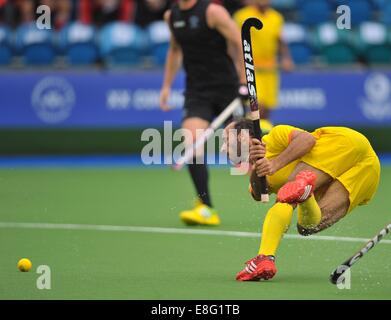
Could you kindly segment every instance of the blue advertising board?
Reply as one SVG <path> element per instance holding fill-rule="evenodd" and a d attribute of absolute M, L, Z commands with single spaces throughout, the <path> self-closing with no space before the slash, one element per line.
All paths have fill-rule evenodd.
<path fill-rule="evenodd" d="M 79 72 L 6 72 L 0 74 L 0 128 L 63 128 L 162 127 L 165 120 L 171 120 L 179 126 L 182 114 L 184 83 L 184 74 L 178 75 L 173 87 L 170 104 L 174 108 L 168 112 L 159 111 L 159 92 L 163 76 L 162 71 L 107 72 L 90 71 L 86 72 Z M 391 72 L 316 72 L 298 72 L 282 75 L 279 107 L 272 115 L 274 123 L 286 123 L 299 126 L 343 125 L 348 126 L 391 126 Z M 258 96 L 263 97 L 261 91 Z"/>

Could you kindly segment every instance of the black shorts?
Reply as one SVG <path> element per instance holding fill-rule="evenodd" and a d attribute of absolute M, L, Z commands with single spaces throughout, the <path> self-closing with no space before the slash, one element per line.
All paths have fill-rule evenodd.
<path fill-rule="evenodd" d="M 187 91 L 185 94 L 185 100 L 183 112 L 183 120 L 194 117 L 200 118 L 209 122 L 210 122 L 224 110 L 234 99 L 238 97 L 238 90 L 235 86 L 230 89 L 224 88 L 224 90 L 208 90 L 200 92 L 201 91 Z M 225 122 L 229 122 L 233 119 L 231 118 Z"/>

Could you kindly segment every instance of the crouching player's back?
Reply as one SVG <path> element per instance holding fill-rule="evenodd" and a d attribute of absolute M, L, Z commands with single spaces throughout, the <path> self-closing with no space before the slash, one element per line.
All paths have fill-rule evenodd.
<path fill-rule="evenodd" d="M 271 279 L 277 271 L 275 265 L 275 255 L 283 234 L 287 231 L 290 225 L 294 209 L 297 208 L 298 218 L 297 230 L 301 235 L 309 235 L 324 230 L 332 225 L 349 213 L 357 206 L 367 204 L 373 197 L 378 187 L 380 175 L 380 161 L 365 136 L 349 128 L 341 127 L 326 127 L 320 128 L 311 133 L 298 128 L 286 125 L 280 125 L 273 128 L 269 134 L 263 137 L 262 142 L 251 136 L 252 121 L 242 120 L 231 124 L 225 130 L 235 129 L 238 139 L 242 143 L 247 139 L 250 143 L 250 162 L 252 166 L 250 182 L 250 192 L 255 200 L 259 200 L 261 196 L 261 190 L 258 177 L 266 176 L 270 192 L 277 194 L 277 200 L 273 207 L 269 210 L 264 220 L 261 243 L 258 255 L 246 263 L 246 267 L 237 276 L 237 280 L 243 281 L 250 280 Z M 230 136 L 227 132 L 226 137 Z"/>

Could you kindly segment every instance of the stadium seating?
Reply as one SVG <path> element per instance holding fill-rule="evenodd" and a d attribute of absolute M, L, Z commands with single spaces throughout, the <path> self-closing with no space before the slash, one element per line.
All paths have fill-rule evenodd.
<path fill-rule="evenodd" d="M 53 42 L 53 35 L 51 30 L 41 30 L 36 27 L 35 23 L 21 25 L 16 31 L 15 38 L 15 47 L 18 53 L 23 56 L 24 62 L 28 65 L 47 65 L 53 63 L 56 54 Z"/>
<path fill-rule="evenodd" d="M 382 10 L 386 5 L 389 1 L 390 0 L 372 0 L 371 3 L 374 7 L 374 8 L 378 10 Z"/>
<path fill-rule="evenodd" d="M 359 29 L 356 36 L 356 44 L 357 48 L 366 61 L 370 64 L 382 64 L 391 63 L 391 46 L 387 28 L 383 25 L 379 23 L 373 22 L 367 22 L 360 25 Z"/>
<path fill-rule="evenodd" d="M 76 65 L 88 65 L 93 63 L 97 60 L 98 56 L 98 49 L 95 42 L 95 29 L 91 26 L 79 23 L 73 23 L 62 29 L 59 35 L 59 46 L 61 50 L 65 55 L 69 64 Z"/>
<path fill-rule="evenodd" d="M 0 65 L 7 65 L 11 62 L 12 56 L 12 51 L 10 41 L 10 32 L 8 28 L 4 26 L 0 26 Z"/>
<path fill-rule="evenodd" d="M 351 30 L 342 30 L 338 29 L 334 23 L 326 23 L 319 26 L 315 31 L 313 36 L 312 41 L 314 47 L 320 55 L 324 62 L 331 64 L 350 64 L 356 62 L 357 58 L 357 55 L 353 45 L 353 41 L 351 38 Z"/>
<path fill-rule="evenodd" d="M 380 13 L 380 22 L 386 25 L 391 27 L 391 2 L 387 2 L 382 8 L 381 12 Z"/>
<path fill-rule="evenodd" d="M 369 1 L 367 0 L 346 0 L 344 4 L 349 6 L 351 10 L 351 21 L 353 26 L 356 26 L 364 22 L 371 20 L 372 16 L 372 7 Z"/>
<path fill-rule="evenodd" d="M 295 10 L 297 5 L 297 0 L 272 0 L 271 3 L 273 7 L 274 8 L 279 11 L 284 12 Z"/>
<path fill-rule="evenodd" d="M 288 43 L 295 61 L 297 65 L 312 63 L 320 60 L 330 64 L 349 64 L 359 62 L 367 62 L 371 64 L 379 64 L 390 63 L 391 29 L 391 0 L 271 0 L 272 5 L 286 17 L 286 24 L 284 28 L 284 37 Z M 129 23 L 117 22 L 104 25 L 99 31 L 93 26 L 74 22 L 65 27 L 61 31 L 51 30 L 38 30 L 34 24 L 25 24 L 14 30 L 0 24 L 0 65 L 7 65 L 14 61 L 20 61 L 12 59 L 15 54 L 23 57 L 22 62 L 28 65 L 48 65 L 53 63 L 59 54 L 65 56 L 68 65 L 90 65 L 102 60 L 107 66 L 129 66 L 148 65 L 151 61 L 156 67 L 164 64 L 169 44 L 170 32 L 166 24 L 162 20 L 153 23 L 144 29 Z M 352 30 L 338 30 L 335 25 L 337 16 L 336 9 L 338 5 L 348 5 L 351 10 Z"/>
<path fill-rule="evenodd" d="M 298 9 L 298 22 L 299 22 L 307 26 L 314 26 L 328 21 L 331 17 L 331 8 L 329 2 L 322 0 L 312 0 L 310 1 L 303 1 L 299 2 Z"/>
<path fill-rule="evenodd" d="M 129 66 L 138 64 L 141 60 L 142 54 L 147 50 L 148 44 L 148 38 L 144 30 L 134 25 L 117 22 L 105 26 L 101 32 L 99 42 L 101 54 L 104 60 L 108 65 L 115 66 L 127 65 Z"/>
<path fill-rule="evenodd" d="M 296 64 L 308 64 L 311 60 L 312 54 L 312 50 L 308 41 L 307 33 L 303 26 L 297 24 L 289 23 L 285 23 L 283 31 L 283 38 L 288 44 L 290 48 L 293 59 Z"/>
<path fill-rule="evenodd" d="M 162 65 L 165 63 L 167 50 L 168 50 L 170 39 L 170 33 L 169 28 L 164 21 L 159 21 L 151 24 L 148 28 L 148 34 L 151 47 L 151 50 L 154 61 L 157 65 Z"/>

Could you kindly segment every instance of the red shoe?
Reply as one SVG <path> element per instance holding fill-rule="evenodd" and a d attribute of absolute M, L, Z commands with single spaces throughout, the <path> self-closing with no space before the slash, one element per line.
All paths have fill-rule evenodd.
<path fill-rule="evenodd" d="M 251 281 L 268 280 L 273 278 L 277 272 L 273 256 L 258 255 L 254 258 L 246 262 L 246 267 L 236 275 L 236 280 L 241 281 Z"/>
<path fill-rule="evenodd" d="M 284 203 L 288 203 L 291 204 L 304 202 L 306 200 L 311 196 L 313 192 L 315 187 L 316 175 L 313 171 L 305 170 L 297 174 L 294 181 L 288 182 L 279 189 L 277 196 L 277 201 Z"/>

